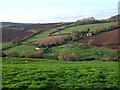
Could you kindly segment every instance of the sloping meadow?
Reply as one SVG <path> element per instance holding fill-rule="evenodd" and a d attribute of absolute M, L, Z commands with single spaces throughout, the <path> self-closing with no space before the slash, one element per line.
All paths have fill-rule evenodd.
<path fill-rule="evenodd" d="M 116 89 L 120 88 L 118 84 L 119 79 L 118 78 L 118 62 L 104 62 L 94 61 L 86 62 L 88 61 L 81 62 L 77 62 L 67 61 L 69 62 L 63 61 L 58 61 L 45 59 L 41 59 L 23 58 L 3 58 L 3 62 L 2 69 L 3 67 L 2 76 L 3 80 L 2 81 L 3 88 L 7 88 L 26 89 L 30 88 L 35 89 L 39 88 L 40 89 L 59 89 L 61 88 L 70 89 L 91 88 L 116 88 Z"/>

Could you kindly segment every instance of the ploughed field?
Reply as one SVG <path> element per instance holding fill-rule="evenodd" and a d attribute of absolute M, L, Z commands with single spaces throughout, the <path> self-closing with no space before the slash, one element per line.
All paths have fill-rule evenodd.
<path fill-rule="evenodd" d="M 3 29 L 2 40 L 2 42 L 9 42 L 18 38 L 18 39 L 22 39 L 30 35 L 35 34 L 33 32 L 27 31 L 21 31 L 9 30 Z M 4 33 L 4 31 L 5 31 L 5 32 Z"/>
<path fill-rule="evenodd" d="M 111 48 L 118 48 L 118 47 L 120 44 L 119 40 L 118 42 L 119 36 L 120 32 L 119 34 L 120 30 L 120 29 L 116 29 L 116 30 L 109 31 L 107 32 L 101 33 L 97 35 L 92 36 L 84 38 L 84 39 L 79 40 L 79 43 L 87 43 L 91 40 L 94 40 L 95 44 L 98 45 L 109 44 Z"/>
<path fill-rule="evenodd" d="M 15 39 L 23 39 L 30 36 L 31 35 L 32 35 L 45 29 L 51 28 L 60 25 L 57 23 L 52 23 L 50 24 L 37 24 L 25 25 L 11 26 L 7 26 L 2 28 L 2 40 L 3 38 L 2 42 L 9 42 Z"/>
<path fill-rule="evenodd" d="M 62 40 L 68 37 L 68 35 L 57 35 L 59 36 L 55 36 L 47 37 L 43 39 L 41 39 L 37 41 L 32 42 L 32 44 L 47 44 L 45 45 L 50 44 L 55 44 L 61 40 Z"/>
<path fill-rule="evenodd" d="M 45 88 L 50 89 L 71 88 L 69 89 L 82 88 L 112 88 L 116 89 L 120 88 L 120 87 L 118 84 L 119 81 L 118 76 L 118 63 L 120 62 L 109 62 L 91 61 L 75 61 L 77 62 L 69 61 L 62 61 L 43 59 L 24 58 L 3 58 L 2 73 L 2 78 L 3 78 L 2 82 L 3 88 L 15 88 L 19 89 L 19 88 L 23 89 L 32 88 L 34 89 L 38 88 L 45 89 Z"/>

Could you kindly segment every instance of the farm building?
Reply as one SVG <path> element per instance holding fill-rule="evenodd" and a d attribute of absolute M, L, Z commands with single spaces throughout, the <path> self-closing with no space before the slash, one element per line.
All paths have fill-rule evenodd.
<path fill-rule="evenodd" d="M 92 33 L 87 33 L 87 36 L 92 36 Z"/>

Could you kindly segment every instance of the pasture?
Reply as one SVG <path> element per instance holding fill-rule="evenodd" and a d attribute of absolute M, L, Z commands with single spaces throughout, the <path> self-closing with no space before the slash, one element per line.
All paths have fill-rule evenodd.
<path fill-rule="evenodd" d="M 0 47 L 5 48 L 13 46 L 14 45 L 10 42 L 8 43 L 0 43 Z"/>
<path fill-rule="evenodd" d="M 71 44 L 66 44 L 54 47 L 51 48 L 46 54 L 46 56 L 52 56 L 53 55 L 58 56 L 59 55 L 61 51 L 71 52 L 76 54 L 77 55 L 78 55 L 80 60 L 83 60 L 87 58 L 94 58 L 102 60 L 103 59 L 109 57 L 118 57 L 118 52 L 114 50 L 110 50 L 112 49 L 102 47 L 100 48 L 93 46 L 79 46 L 79 44 L 73 44 L 75 43 Z"/>
<path fill-rule="evenodd" d="M 91 61 L 75 61 L 77 62 L 69 61 L 62 61 L 43 59 L 24 58 L 3 58 L 2 63 L 3 61 L 2 70 L 2 79 L 3 77 L 2 83 L 2 87 L 8 89 L 6 88 L 27 89 L 31 88 L 36 89 L 78 89 L 84 88 L 91 89 L 95 88 L 97 89 L 104 88 L 108 88 L 119 89 L 120 87 L 118 84 L 119 81 L 118 76 L 118 63 L 120 62 L 109 62 Z"/>
<path fill-rule="evenodd" d="M 15 46 L 6 50 L 3 51 L 6 53 L 13 50 L 17 52 L 21 55 L 24 55 L 29 52 L 35 52 L 35 46 L 22 45 L 18 45 L 20 46 Z"/>
<path fill-rule="evenodd" d="M 66 33 L 70 33 L 74 30 L 84 31 L 90 29 L 90 31 L 98 31 L 112 26 L 117 26 L 117 23 L 98 23 L 100 24 L 95 24 L 81 25 L 73 27 L 67 28 L 59 32 L 53 33 L 55 34 L 59 34 L 59 33 L 63 34 Z"/>

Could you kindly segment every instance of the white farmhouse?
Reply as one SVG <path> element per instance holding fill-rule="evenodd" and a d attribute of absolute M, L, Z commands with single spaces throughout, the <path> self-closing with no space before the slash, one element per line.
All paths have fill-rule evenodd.
<path fill-rule="evenodd" d="M 36 47 L 35 49 L 36 51 L 40 51 L 40 48 Z"/>

